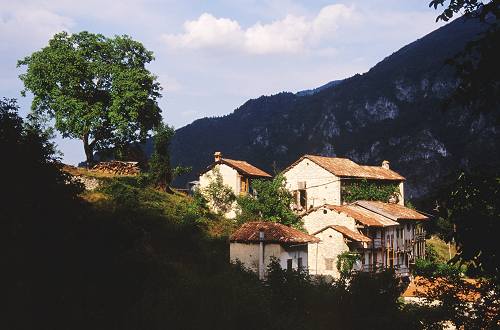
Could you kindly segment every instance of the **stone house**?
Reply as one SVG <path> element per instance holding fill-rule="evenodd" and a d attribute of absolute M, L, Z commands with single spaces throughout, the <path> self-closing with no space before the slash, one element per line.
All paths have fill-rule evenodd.
<path fill-rule="evenodd" d="M 287 189 L 293 193 L 295 200 L 294 209 L 300 212 L 306 211 L 312 208 L 326 204 L 337 205 L 343 205 L 345 197 L 344 194 L 345 189 L 350 184 L 364 179 L 381 185 L 388 184 L 395 184 L 399 186 L 399 195 L 394 197 L 399 204 L 404 205 L 404 184 L 405 178 L 390 169 L 388 161 L 384 161 L 381 166 L 370 166 L 360 165 L 346 158 L 326 157 L 311 155 L 304 155 L 282 172 L 287 182 Z"/>
<path fill-rule="evenodd" d="M 247 222 L 235 231 L 230 238 L 230 262 L 240 262 L 246 267 L 257 273 L 263 278 L 270 263 L 272 258 L 276 258 L 279 262 L 282 269 L 295 270 L 299 269 L 308 270 L 308 249 L 314 250 L 313 246 L 319 243 L 320 239 L 293 228 L 278 223 L 270 222 Z"/>
<path fill-rule="evenodd" d="M 255 179 L 267 179 L 271 178 L 271 175 L 260 169 L 246 162 L 246 161 L 223 158 L 221 152 L 215 152 L 214 157 L 214 162 L 210 165 L 200 174 L 198 187 L 202 190 L 208 186 L 215 174 L 215 169 L 219 172 L 225 185 L 231 188 L 231 189 L 236 196 L 251 193 L 251 182 Z M 229 212 L 227 212 L 225 216 L 229 218 L 234 218 L 236 215 L 235 209 L 237 205 L 235 204 Z"/>

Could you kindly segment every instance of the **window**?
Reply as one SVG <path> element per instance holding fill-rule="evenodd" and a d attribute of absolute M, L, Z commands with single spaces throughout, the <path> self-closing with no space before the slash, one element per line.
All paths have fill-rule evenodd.
<path fill-rule="evenodd" d="M 241 176 L 240 179 L 240 191 L 241 193 L 245 193 L 248 192 L 248 178 Z"/>
<path fill-rule="evenodd" d="M 290 271 L 293 269 L 293 259 L 287 259 L 287 270 Z"/>
<path fill-rule="evenodd" d="M 333 258 L 326 258 L 324 259 L 325 263 L 325 270 L 327 270 L 331 271 L 335 268 L 333 268 L 334 260 Z"/>
<path fill-rule="evenodd" d="M 302 257 L 299 257 L 298 260 L 298 269 L 301 270 L 303 269 L 303 261 Z"/>
<path fill-rule="evenodd" d="M 298 191 L 299 195 L 299 205 L 304 209 L 308 208 L 307 207 L 307 193 L 305 189 L 301 189 Z"/>

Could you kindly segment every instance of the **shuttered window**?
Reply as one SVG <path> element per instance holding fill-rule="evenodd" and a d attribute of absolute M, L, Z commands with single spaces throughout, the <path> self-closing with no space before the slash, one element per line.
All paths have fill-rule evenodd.
<path fill-rule="evenodd" d="M 324 259 L 325 263 L 325 269 L 331 271 L 335 268 L 333 268 L 334 266 L 334 259 L 332 258 L 326 258 Z"/>

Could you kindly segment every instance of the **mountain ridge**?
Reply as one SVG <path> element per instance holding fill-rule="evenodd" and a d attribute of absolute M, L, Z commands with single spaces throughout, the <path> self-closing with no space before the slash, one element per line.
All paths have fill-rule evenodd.
<path fill-rule="evenodd" d="M 280 170 L 306 153 L 350 158 L 360 164 L 377 165 L 384 159 L 391 161 L 391 167 L 407 178 L 407 196 L 415 200 L 435 190 L 439 179 L 462 167 L 470 167 L 490 161 L 498 161 L 498 148 L 495 144 L 500 129 L 492 118 L 495 114 L 475 114 L 457 107 L 442 111 L 442 104 L 458 84 L 452 68 L 444 62 L 463 49 L 466 43 L 475 37 L 487 27 L 474 19 L 460 18 L 405 46 L 385 58 L 368 71 L 345 79 L 340 84 L 322 89 L 309 95 L 301 95 L 285 92 L 249 100 L 226 116 L 200 119 L 178 130 L 172 142 L 172 164 L 193 166 L 193 174 L 174 183 L 181 186 L 188 180 L 196 178 L 196 174 L 212 161 L 214 151 L 220 151 L 229 158 L 244 159 L 267 171 Z"/>

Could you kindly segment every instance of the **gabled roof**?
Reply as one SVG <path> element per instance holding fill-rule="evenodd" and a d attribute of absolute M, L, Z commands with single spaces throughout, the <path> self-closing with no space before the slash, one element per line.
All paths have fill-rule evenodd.
<path fill-rule="evenodd" d="M 253 177 L 271 178 L 272 176 L 264 171 L 250 164 L 245 161 L 239 160 L 235 160 L 224 158 L 212 164 L 205 169 L 202 173 L 204 173 L 212 169 L 215 165 L 220 164 L 224 164 L 229 166 L 233 168 L 241 174 Z"/>
<path fill-rule="evenodd" d="M 312 234 L 315 235 L 329 228 L 331 228 L 337 231 L 353 241 L 362 242 L 371 242 L 370 238 L 358 232 L 356 232 L 344 226 L 338 225 L 329 225 L 331 226 L 327 226 L 320 230 Z"/>
<path fill-rule="evenodd" d="M 406 220 L 414 220 L 418 221 L 423 220 L 427 220 L 428 217 L 414 210 L 399 204 L 387 203 L 376 201 L 356 201 L 355 204 L 365 209 L 376 213 L 386 217 L 395 221 Z"/>
<path fill-rule="evenodd" d="M 269 243 L 302 244 L 300 243 L 316 243 L 320 241 L 317 237 L 312 236 L 296 229 L 274 222 L 246 222 L 232 234 L 230 238 L 230 242 L 249 243 L 259 243 L 259 232 L 264 231 L 264 242 Z"/>
<path fill-rule="evenodd" d="M 378 166 L 370 166 L 360 165 L 347 158 L 327 157 L 312 155 L 304 155 L 299 159 L 283 171 L 283 173 L 287 172 L 290 169 L 304 159 L 308 159 L 320 166 L 331 173 L 339 177 L 364 178 L 368 179 L 387 180 L 400 181 L 406 179 L 394 171 Z"/>
<path fill-rule="evenodd" d="M 373 212 L 362 207 L 351 204 L 338 206 L 336 205 L 325 205 L 328 209 L 343 213 L 359 222 L 365 226 L 374 227 L 381 227 L 396 226 L 400 224 L 395 221 L 391 220 L 391 219 Z"/>

